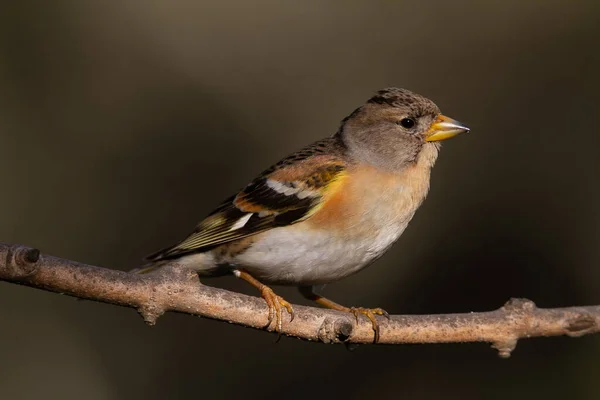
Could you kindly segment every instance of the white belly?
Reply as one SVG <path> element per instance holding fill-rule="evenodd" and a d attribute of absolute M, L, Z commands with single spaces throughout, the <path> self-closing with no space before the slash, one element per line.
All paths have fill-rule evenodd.
<path fill-rule="evenodd" d="M 355 273 L 380 257 L 398 238 L 406 227 L 407 223 L 391 224 L 382 228 L 377 235 L 370 240 L 363 238 L 352 240 L 343 235 L 335 236 L 322 231 L 302 229 L 301 224 L 291 227 L 279 228 L 269 231 L 256 243 L 234 259 L 233 263 L 242 267 L 258 279 L 269 283 L 303 285 L 323 284 L 335 281 Z"/>

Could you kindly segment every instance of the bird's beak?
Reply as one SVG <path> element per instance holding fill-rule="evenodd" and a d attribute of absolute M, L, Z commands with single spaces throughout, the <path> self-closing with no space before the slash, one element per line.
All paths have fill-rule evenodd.
<path fill-rule="evenodd" d="M 428 142 L 445 140 L 453 137 L 459 134 L 468 132 L 471 130 L 463 124 L 457 121 L 445 116 L 440 114 L 433 123 L 430 128 L 425 134 L 425 140 Z"/>

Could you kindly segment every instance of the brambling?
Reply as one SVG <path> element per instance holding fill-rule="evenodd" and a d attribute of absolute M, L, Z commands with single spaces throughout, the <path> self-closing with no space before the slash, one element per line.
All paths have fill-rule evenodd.
<path fill-rule="evenodd" d="M 333 136 L 320 140 L 283 159 L 261 174 L 237 194 L 229 198 L 197 225 L 196 229 L 184 241 L 146 257 L 150 263 L 140 271 L 146 272 L 172 262 L 194 270 L 201 276 L 216 276 L 232 274 L 250 283 L 258 289 L 269 307 L 269 326 L 275 318 L 275 330 L 281 333 L 283 308 L 293 317 L 292 305 L 276 294 L 266 283 L 298 286 L 304 296 L 327 308 L 353 313 L 358 322 L 358 314 L 364 314 L 372 322 L 375 343 L 379 338 L 379 329 L 375 315 L 388 315 L 380 308 L 345 307 L 317 294 L 317 287 L 344 278 L 361 270 L 382 256 L 401 235 L 429 191 L 430 172 L 438 156 L 441 141 L 470 130 L 466 126 L 441 114 L 439 108 L 429 99 L 404 89 L 388 88 L 379 91 L 364 104 L 342 120 L 340 127 Z"/>

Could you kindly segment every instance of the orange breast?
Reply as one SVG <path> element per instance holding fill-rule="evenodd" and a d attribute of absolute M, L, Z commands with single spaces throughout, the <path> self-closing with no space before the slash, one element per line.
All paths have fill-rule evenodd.
<path fill-rule="evenodd" d="M 429 176 L 430 166 L 425 167 L 418 162 L 399 173 L 382 171 L 370 166 L 355 166 L 348 168 L 347 172 L 334 184 L 319 210 L 304 223 L 308 226 L 318 229 L 327 229 L 342 235 L 373 235 L 386 226 L 408 222 L 425 197 L 429 187 Z"/>

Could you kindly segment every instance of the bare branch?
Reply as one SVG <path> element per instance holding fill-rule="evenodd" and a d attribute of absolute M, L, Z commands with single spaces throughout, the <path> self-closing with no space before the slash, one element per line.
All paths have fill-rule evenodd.
<path fill-rule="evenodd" d="M 211 318 L 263 330 L 267 323 L 268 308 L 262 299 L 202 285 L 194 272 L 176 267 L 166 268 L 154 274 L 139 275 L 92 266 L 41 254 L 38 250 L 22 246 L 0 244 L 0 280 L 70 295 L 75 297 L 135 308 L 149 325 L 153 325 L 164 312 L 173 311 Z M 512 299 L 498 310 L 478 313 L 430 315 L 394 315 L 390 320 L 380 319 L 381 344 L 473 342 L 490 342 L 502 357 L 508 357 L 520 338 L 566 335 L 576 337 L 600 331 L 600 306 L 573 307 L 550 309 L 538 309 L 533 302 L 523 299 Z M 352 316 L 336 311 L 295 305 L 295 320 L 290 323 L 288 314 L 284 314 L 283 334 L 304 339 L 329 343 L 370 343 L 374 340 L 371 323 L 365 319 L 357 325 Z"/>

